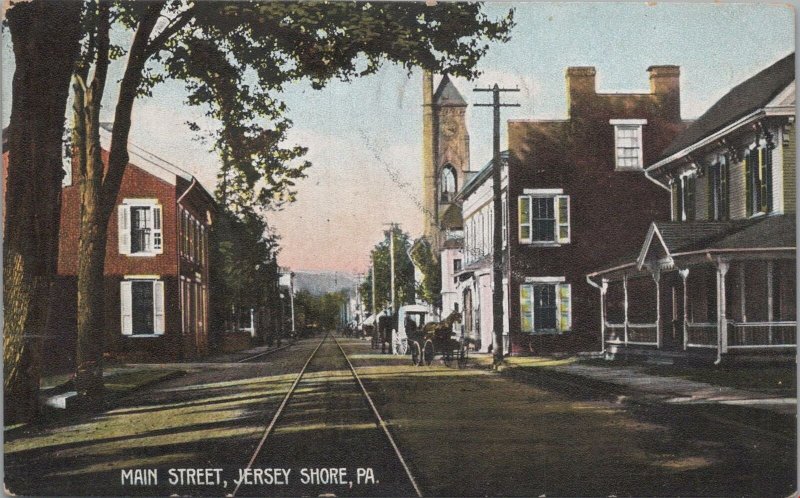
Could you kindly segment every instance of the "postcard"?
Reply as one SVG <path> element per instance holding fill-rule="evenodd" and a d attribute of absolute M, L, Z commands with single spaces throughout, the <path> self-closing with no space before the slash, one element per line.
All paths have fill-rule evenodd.
<path fill-rule="evenodd" d="M 787 496 L 797 493 L 797 347 L 795 13 L 787 5 L 762 3 L 201 1 L 5 0 L 2 44 L 4 379 L 4 491 L 12 496 Z"/>

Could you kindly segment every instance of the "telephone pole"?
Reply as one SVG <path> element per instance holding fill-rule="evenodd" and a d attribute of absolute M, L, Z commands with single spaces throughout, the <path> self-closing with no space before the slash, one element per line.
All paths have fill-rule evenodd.
<path fill-rule="evenodd" d="M 371 279 L 372 291 L 371 295 L 372 307 L 372 312 L 373 318 L 376 314 L 376 283 L 375 260 L 375 255 L 374 250 L 371 254 L 372 263 L 371 272 Z"/>
<path fill-rule="evenodd" d="M 389 227 L 390 249 L 390 262 L 391 272 L 390 276 L 391 294 L 391 311 L 393 316 L 396 311 L 395 277 L 395 250 L 394 248 L 395 230 L 399 228 L 399 224 L 393 222 L 383 224 Z"/>
<path fill-rule="evenodd" d="M 492 173 L 493 187 L 493 210 L 494 214 L 493 233 L 493 290 L 492 294 L 494 343 L 493 348 L 493 365 L 495 369 L 502 362 L 504 354 L 503 333 L 503 296 L 504 290 L 502 281 L 504 260 L 502 249 L 502 215 L 501 182 L 500 131 L 500 107 L 519 107 L 521 104 L 508 104 L 500 102 L 500 92 L 520 92 L 518 88 L 501 88 L 496 84 L 489 88 L 475 88 L 474 92 L 491 92 L 493 99 L 491 104 L 475 104 L 476 107 L 493 107 L 493 169 Z"/>

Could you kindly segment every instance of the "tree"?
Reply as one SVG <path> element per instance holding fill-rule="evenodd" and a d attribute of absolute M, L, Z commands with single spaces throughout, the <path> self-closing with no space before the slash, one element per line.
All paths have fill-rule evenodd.
<path fill-rule="evenodd" d="M 395 244 L 395 289 L 397 305 L 414 304 L 417 291 L 414 274 L 414 266 L 408 254 L 411 245 L 410 236 L 395 226 L 394 230 Z M 389 237 L 390 232 L 387 232 L 386 238 L 375 246 L 372 252 L 372 258 L 375 262 L 376 306 L 379 310 L 388 307 L 391 303 L 391 270 L 390 249 L 391 245 Z M 372 308 L 372 277 L 371 272 L 360 286 L 361 295 L 366 308 Z"/>
<path fill-rule="evenodd" d="M 81 7 L 78 2 L 51 0 L 36 0 L 25 3 L 14 3 L 7 11 L 7 24 L 11 35 L 16 66 L 13 78 L 11 111 L 8 142 L 8 165 L 5 195 L 4 246 L 3 254 L 4 276 L 4 393 L 6 422 L 29 420 L 37 412 L 39 376 L 38 348 L 45 331 L 45 322 L 50 301 L 50 288 L 57 264 L 62 171 L 62 140 L 70 77 L 79 52 Z"/>
<path fill-rule="evenodd" d="M 270 234 L 264 221 L 259 217 L 251 214 L 240 218 L 223 207 L 219 211 L 211 228 L 210 241 L 210 277 L 211 293 L 214 297 L 211 304 L 213 328 L 220 331 L 227 331 L 234 328 L 243 310 L 256 309 L 269 302 L 275 302 L 278 277 L 276 260 L 277 240 L 275 236 Z"/>
<path fill-rule="evenodd" d="M 420 237 L 413 245 L 410 252 L 410 255 L 415 265 L 421 272 L 423 276 L 422 281 L 417 286 L 417 294 L 424 301 L 437 307 L 441 307 L 441 263 L 440 258 L 435 257 L 429 241 L 424 237 Z"/>
<path fill-rule="evenodd" d="M 385 60 L 409 67 L 419 66 L 460 76 L 476 76 L 475 64 L 488 50 L 490 41 L 507 41 L 513 13 L 495 22 L 482 13 L 481 4 L 443 3 L 430 7 L 418 2 L 303 2 L 200 2 L 164 0 L 151 2 L 124 2 L 113 19 L 135 31 L 118 92 L 108 164 L 97 178 L 91 177 L 95 195 L 82 196 L 82 213 L 81 243 L 96 250 L 79 253 L 79 288 L 101 292 L 106 232 L 128 159 L 127 145 L 135 99 L 150 92 L 154 84 L 169 78 L 185 81 L 190 105 L 203 106 L 221 125 L 220 132 L 212 134 L 223 161 L 219 187 L 238 209 L 274 206 L 276 197 L 291 200 L 294 181 L 308 164 L 292 165 L 306 150 L 299 148 L 284 149 L 280 146 L 291 123 L 283 117 L 285 105 L 276 98 L 287 82 L 307 80 L 313 88 L 321 88 L 334 77 L 345 81 L 374 73 Z M 87 354 L 79 353 L 78 392 L 88 397 L 99 397 L 102 384 L 102 358 L 95 349 L 87 349 Z M 102 310 L 95 295 L 78 306 L 79 343 L 102 344 Z M 100 49 L 94 52 L 95 76 L 108 64 L 109 51 Z M 90 106 L 75 115 L 93 117 L 101 103 L 97 98 L 83 101 Z M 100 15 L 95 39 L 105 40 L 106 23 Z M 91 128 L 76 136 L 77 140 L 94 140 Z M 78 149 L 92 149 L 79 142 Z"/>

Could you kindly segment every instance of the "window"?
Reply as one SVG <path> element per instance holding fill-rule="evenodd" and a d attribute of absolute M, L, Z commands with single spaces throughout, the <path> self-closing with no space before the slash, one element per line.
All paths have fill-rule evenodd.
<path fill-rule="evenodd" d="M 724 156 L 720 161 L 713 165 L 709 169 L 709 216 L 712 220 L 719 221 L 724 221 L 729 219 L 729 210 L 728 167 L 727 160 Z"/>
<path fill-rule="evenodd" d="M 644 164 L 643 158 L 642 127 L 648 121 L 641 119 L 613 119 L 609 122 L 614 126 L 615 148 L 615 164 L 617 170 L 639 170 L 643 168 Z"/>
<path fill-rule="evenodd" d="M 458 258 L 453 260 L 453 269 L 454 273 L 461 271 L 462 267 L 462 260 Z"/>
<path fill-rule="evenodd" d="M 151 279 L 137 279 L 135 280 L 125 280 L 120 283 L 121 309 L 121 326 L 122 334 L 131 336 L 142 335 L 160 335 L 164 333 L 164 285 L 163 281 Z"/>
<path fill-rule="evenodd" d="M 546 281 L 520 285 L 521 331 L 529 333 L 553 333 L 571 330 L 571 285 L 562 282 L 551 283 L 552 278 L 544 278 Z"/>
<path fill-rule="evenodd" d="M 125 199 L 118 209 L 118 238 L 120 254 L 135 255 L 148 255 L 161 254 L 163 250 L 162 221 L 162 209 L 156 200 L 146 199 Z"/>
<path fill-rule="evenodd" d="M 440 202 L 451 202 L 456 192 L 456 178 L 454 168 L 449 165 L 445 165 L 441 172 L 440 185 Z"/>
<path fill-rule="evenodd" d="M 681 176 L 674 180 L 672 188 L 673 200 L 673 221 L 691 221 L 695 220 L 695 194 L 696 176 L 693 174 Z"/>
<path fill-rule="evenodd" d="M 538 191 L 533 189 L 531 195 L 523 195 L 518 198 L 519 224 L 519 243 L 542 243 L 547 245 L 556 244 L 565 244 L 570 242 L 570 200 L 568 195 L 557 195 L 562 191 L 558 189 L 556 194 L 544 190 Z"/>
<path fill-rule="evenodd" d="M 759 144 L 747 152 L 745 159 L 745 170 L 746 202 L 747 215 L 751 216 L 755 214 L 771 212 L 773 207 L 772 190 L 772 161 L 770 148 L 764 141 L 760 141 Z"/>

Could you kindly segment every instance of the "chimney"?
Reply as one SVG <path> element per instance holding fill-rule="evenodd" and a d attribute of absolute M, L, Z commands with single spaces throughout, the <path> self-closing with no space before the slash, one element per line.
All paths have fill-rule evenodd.
<path fill-rule="evenodd" d="M 650 75 L 650 90 L 651 94 L 663 95 L 664 94 L 674 93 L 679 94 L 680 86 L 680 67 L 673 65 L 660 65 L 658 66 L 650 66 L 647 70 Z"/>
<path fill-rule="evenodd" d="M 571 110 L 573 102 L 576 100 L 576 97 L 592 95 L 596 94 L 595 79 L 596 71 L 594 67 L 588 66 L 580 66 L 578 67 L 568 67 L 566 71 L 567 101 L 567 108 Z"/>

